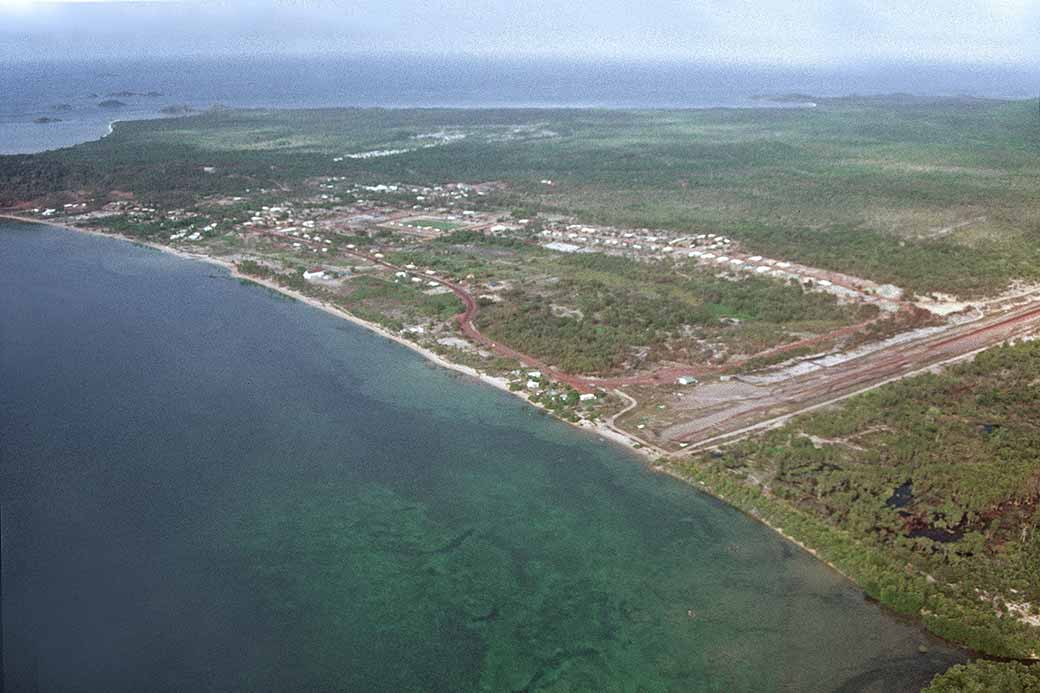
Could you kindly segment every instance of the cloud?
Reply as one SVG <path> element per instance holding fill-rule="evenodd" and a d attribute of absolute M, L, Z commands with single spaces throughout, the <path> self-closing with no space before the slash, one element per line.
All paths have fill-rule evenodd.
<path fill-rule="evenodd" d="M 346 3 L 329 0 L 213 0 L 65 0 L 61 2 L 0 1 L 0 59 L 44 57 L 79 52 L 89 55 L 284 53 L 471 53 L 503 57 L 526 55 L 582 57 L 705 60 L 723 62 L 804 64 L 902 60 L 1019 63 L 1034 61 L 1040 53 L 1040 4 L 1032 0 L 810 0 L 652 0 L 638 5 L 625 0 L 482 0 L 354 0 Z"/>

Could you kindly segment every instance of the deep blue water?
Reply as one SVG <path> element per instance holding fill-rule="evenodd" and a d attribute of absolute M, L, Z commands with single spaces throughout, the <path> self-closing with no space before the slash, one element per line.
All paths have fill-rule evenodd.
<path fill-rule="evenodd" d="M 565 691 L 912 691 L 963 656 L 866 601 L 858 589 L 748 517 L 671 478 L 653 474 L 627 452 L 543 416 L 506 394 L 430 365 L 396 344 L 265 289 L 233 280 L 220 269 L 116 241 L 43 227 L 0 225 L 0 520 L 2 524 L 2 630 L 8 691 Z"/>
<path fill-rule="evenodd" d="M 158 117 L 160 108 L 171 105 L 298 108 L 328 106 L 434 107 L 548 106 L 655 107 L 764 106 L 750 97 L 763 94 L 805 93 L 820 96 L 903 92 L 924 95 L 966 95 L 1007 98 L 1036 97 L 1036 71 L 1027 68 L 960 65 L 885 65 L 836 68 L 773 68 L 662 63 L 537 61 L 511 62 L 499 59 L 274 57 L 270 58 L 152 59 L 44 62 L 0 64 L 0 153 L 21 153 L 66 146 L 103 136 L 112 120 Z M 162 93 L 157 97 L 115 97 L 127 107 L 107 110 L 97 105 L 113 92 Z M 39 117 L 59 118 L 62 122 L 43 125 L 32 122 Z M 54 110 L 66 104 L 71 110 Z"/>

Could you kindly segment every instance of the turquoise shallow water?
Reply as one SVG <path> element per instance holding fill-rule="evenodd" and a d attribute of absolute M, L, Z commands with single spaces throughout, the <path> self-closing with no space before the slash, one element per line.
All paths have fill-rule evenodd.
<path fill-rule="evenodd" d="M 435 367 L 387 340 L 254 285 L 237 282 L 218 269 L 116 241 L 12 224 L 0 228 L 0 496 L 3 525 L 3 644 L 8 690 L 661 691 L 910 691 L 963 656 L 867 602 L 856 588 L 746 516 L 672 479 L 655 475 L 624 451 L 544 417 L 503 393 Z"/>

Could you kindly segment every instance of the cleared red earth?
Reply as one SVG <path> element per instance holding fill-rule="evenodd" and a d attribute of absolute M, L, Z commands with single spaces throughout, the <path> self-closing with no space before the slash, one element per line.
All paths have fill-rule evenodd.
<path fill-rule="evenodd" d="M 781 424 L 793 415 L 835 402 L 884 383 L 970 355 L 974 352 L 1028 334 L 1040 327 L 1040 301 L 1034 300 L 974 321 L 908 334 L 860 354 L 854 353 L 828 361 L 827 357 L 807 358 L 794 369 L 774 369 L 763 373 L 715 379 L 724 370 L 731 370 L 752 359 L 779 355 L 853 334 L 870 326 L 873 320 L 776 347 L 722 368 L 713 366 L 667 366 L 651 372 L 617 377 L 600 378 L 563 372 L 537 358 L 489 338 L 474 325 L 480 307 L 472 294 L 461 284 L 441 276 L 423 275 L 424 279 L 448 287 L 462 302 L 464 310 L 455 317 L 463 334 L 472 342 L 498 355 L 515 360 L 581 392 L 673 385 L 680 376 L 693 376 L 707 381 L 676 395 L 682 402 L 672 407 L 667 422 L 637 430 L 629 419 L 639 414 L 639 406 L 631 406 L 611 424 L 636 439 L 663 450 L 695 449 L 721 443 L 762 428 Z M 410 271 L 365 252 L 349 251 L 352 256 L 393 271 Z M 908 303 L 900 309 L 911 310 Z"/>

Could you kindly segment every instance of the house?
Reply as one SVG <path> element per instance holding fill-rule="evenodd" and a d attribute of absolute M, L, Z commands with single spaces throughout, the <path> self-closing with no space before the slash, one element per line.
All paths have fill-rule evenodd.
<path fill-rule="evenodd" d="M 528 372 L 528 377 L 533 380 L 538 380 L 542 378 L 542 373 L 538 370 L 533 370 Z"/>
<path fill-rule="evenodd" d="M 320 268 L 315 268 L 311 270 L 303 272 L 303 276 L 305 280 L 325 279 L 325 275 L 324 271 Z"/>
<path fill-rule="evenodd" d="M 695 385 L 698 381 L 696 377 L 690 376 L 681 376 L 676 379 L 677 384 L 682 386 Z"/>
<path fill-rule="evenodd" d="M 595 401 L 598 397 L 593 393 L 584 393 L 579 396 L 579 401 L 585 402 L 590 401 Z"/>
<path fill-rule="evenodd" d="M 527 389 L 532 390 L 538 390 L 540 386 L 539 382 L 535 380 L 528 380 L 526 384 Z"/>
<path fill-rule="evenodd" d="M 581 246 L 568 243 L 558 242 L 553 242 L 545 245 L 545 248 L 559 252 L 568 253 L 574 253 L 581 249 Z"/>

